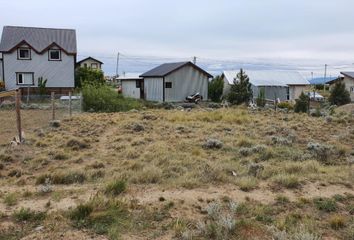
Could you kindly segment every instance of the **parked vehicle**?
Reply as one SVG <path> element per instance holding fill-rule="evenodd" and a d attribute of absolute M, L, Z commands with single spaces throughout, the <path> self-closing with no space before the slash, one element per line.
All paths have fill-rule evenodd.
<path fill-rule="evenodd" d="M 317 101 L 323 101 L 324 99 L 324 97 L 317 92 L 308 92 L 308 96 L 310 97 L 310 100 Z"/>
<path fill-rule="evenodd" d="M 197 104 L 198 102 L 203 100 L 203 96 L 201 96 L 199 92 L 198 92 L 194 94 L 187 97 L 186 96 L 186 101 L 188 102 L 195 103 Z"/>

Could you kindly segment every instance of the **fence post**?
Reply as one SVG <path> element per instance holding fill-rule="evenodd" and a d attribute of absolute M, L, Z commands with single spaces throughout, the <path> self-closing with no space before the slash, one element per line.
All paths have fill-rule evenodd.
<path fill-rule="evenodd" d="M 16 112 L 17 128 L 18 132 L 19 142 L 22 143 L 22 135 L 21 118 L 20 110 L 21 104 L 21 90 L 19 89 L 18 88 L 15 92 L 15 98 Z"/>
<path fill-rule="evenodd" d="M 52 119 L 54 122 L 55 118 L 55 93 L 53 92 L 51 92 L 51 96 L 52 108 Z"/>
<path fill-rule="evenodd" d="M 28 87 L 27 90 L 27 106 L 29 103 L 29 99 L 30 91 L 30 87 Z"/>
<path fill-rule="evenodd" d="M 69 95 L 69 115 L 71 119 L 72 116 L 72 93 L 70 90 Z"/>
<path fill-rule="evenodd" d="M 79 98 L 80 104 L 80 111 L 82 114 L 83 110 L 83 97 L 82 92 L 80 92 L 79 96 L 80 100 Z"/>

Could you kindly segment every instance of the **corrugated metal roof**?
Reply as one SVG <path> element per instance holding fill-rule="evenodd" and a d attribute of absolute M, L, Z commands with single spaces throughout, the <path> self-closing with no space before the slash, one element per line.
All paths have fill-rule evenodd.
<path fill-rule="evenodd" d="M 341 74 L 352 78 L 354 79 L 354 72 L 341 72 Z"/>
<path fill-rule="evenodd" d="M 3 29 L 1 41 L 0 46 L 0 51 L 6 52 L 10 51 L 20 43 L 25 42 L 31 46 L 36 52 L 41 52 L 47 48 L 54 43 L 68 53 L 73 54 L 77 54 L 76 35 L 75 30 L 71 29 L 59 29 L 45 28 L 25 27 L 5 26 Z"/>
<path fill-rule="evenodd" d="M 164 77 L 177 70 L 187 65 L 190 65 L 207 75 L 209 76 L 207 77 L 213 77 L 209 73 L 205 71 L 191 62 L 179 62 L 175 63 L 166 63 L 159 66 L 141 75 L 140 77 Z"/>
<path fill-rule="evenodd" d="M 123 76 L 120 76 L 116 79 L 119 80 L 123 81 L 126 80 L 135 80 L 144 79 L 140 77 L 139 78 L 139 74 L 134 74 L 128 73 Z"/>
<path fill-rule="evenodd" d="M 285 87 L 289 85 L 309 85 L 310 83 L 299 73 L 295 71 L 285 71 L 259 70 L 251 71 L 245 70 L 245 72 L 248 76 L 252 85 L 257 86 L 281 86 Z M 223 73 L 229 84 L 233 84 L 234 80 L 239 72 L 239 71 L 224 71 Z"/>

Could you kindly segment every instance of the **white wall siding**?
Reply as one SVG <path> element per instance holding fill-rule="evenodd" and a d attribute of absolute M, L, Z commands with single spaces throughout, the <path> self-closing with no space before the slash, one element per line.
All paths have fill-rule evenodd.
<path fill-rule="evenodd" d="M 5 81 L 6 89 L 12 89 L 22 86 L 20 85 L 16 85 L 16 72 L 34 72 L 34 86 L 30 87 L 38 87 L 38 78 L 41 77 L 48 80 L 47 83 L 47 87 L 56 87 L 61 88 L 70 87 L 74 87 L 74 71 L 75 63 L 74 56 L 68 55 L 62 51 L 61 53 L 62 61 L 48 61 L 48 53 L 47 51 L 40 55 L 31 50 L 31 60 L 17 60 L 17 50 L 12 53 L 8 54 L 3 54 L 4 68 Z"/>
<path fill-rule="evenodd" d="M 193 67 L 188 65 L 180 69 L 165 77 L 165 82 L 172 82 L 172 88 L 165 88 L 165 101 L 175 102 L 184 101 L 186 97 L 197 92 L 198 92 L 202 95 L 204 100 L 208 100 L 208 80 L 209 82 L 208 76 L 197 70 Z"/>
<path fill-rule="evenodd" d="M 124 80 L 126 81 L 122 81 L 122 90 L 123 96 L 128 97 L 139 99 L 140 97 L 140 88 L 136 88 L 136 80 Z"/>
<path fill-rule="evenodd" d="M 157 101 L 162 102 L 163 100 L 163 78 L 144 78 L 144 91 L 146 98 L 146 100 L 151 101 Z"/>
<path fill-rule="evenodd" d="M 80 67 L 85 67 L 85 64 L 87 64 L 87 68 L 91 68 L 91 65 L 94 63 L 98 64 L 97 65 L 97 70 L 100 70 L 101 68 L 101 63 L 100 63 L 96 61 L 91 59 L 88 59 L 80 63 Z"/>

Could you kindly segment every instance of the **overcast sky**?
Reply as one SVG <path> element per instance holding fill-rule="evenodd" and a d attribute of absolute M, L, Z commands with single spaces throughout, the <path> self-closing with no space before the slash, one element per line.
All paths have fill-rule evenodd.
<path fill-rule="evenodd" d="M 354 15 L 352 11 L 354 4 L 354 0 L 173 0 L 102 0 L 98 1 L 68 0 L 53 1 L 47 0 L 0 0 L 0 26 L 9 25 L 66 28 L 73 28 L 77 31 L 79 59 L 89 55 L 101 59 L 105 64 L 105 71 L 109 74 L 115 73 L 115 57 L 118 51 L 122 53 L 120 71 L 135 72 L 143 71 L 162 61 L 192 60 L 192 56 L 197 56 L 200 64 L 212 71 L 218 71 L 243 66 L 257 68 L 299 68 L 307 74 L 312 71 L 322 75 L 324 63 L 329 64 L 329 73 L 336 75 L 341 70 L 354 68 Z"/>

